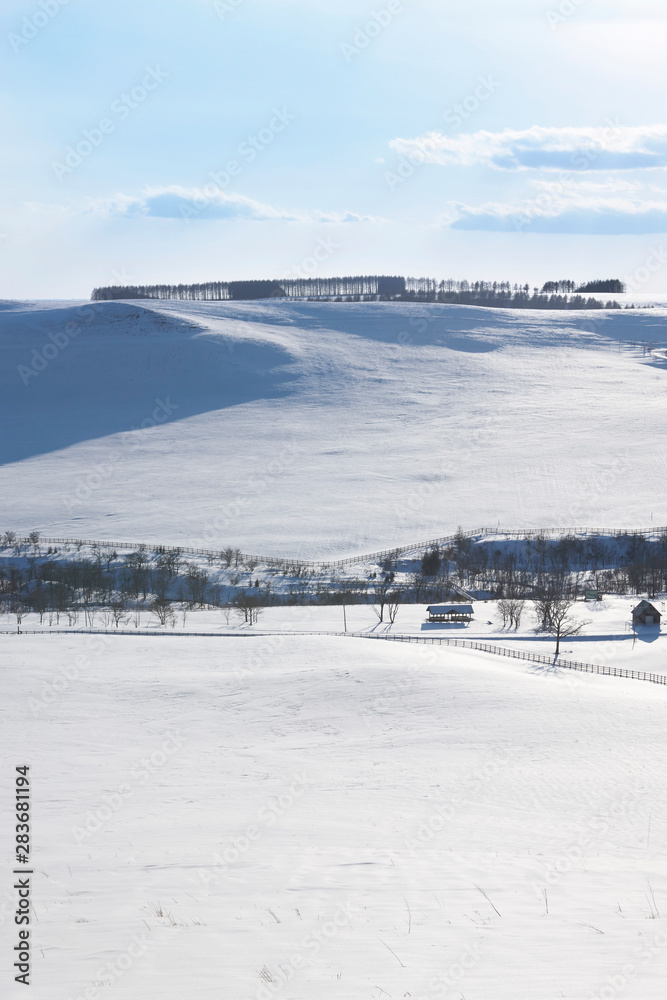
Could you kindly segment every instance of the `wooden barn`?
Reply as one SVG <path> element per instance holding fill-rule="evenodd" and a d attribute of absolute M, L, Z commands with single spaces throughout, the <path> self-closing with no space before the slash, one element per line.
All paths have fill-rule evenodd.
<path fill-rule="evenodd" d="M 448 622 L 469 623 L 473 617 L 473 609 L 472 605 L 466 604 L 457 604 L 453 605 L 446 605 L 430 606 L 426 609 L 429 615 L 429 622 Z"/>
<path fill-rule="evenodd" d="M 632 617 L 634 624 L 654 625 L 660 625 L 661 621 L 661 614 L 655 607 L 646 600 L 642 600 L 633 610 Z"/>

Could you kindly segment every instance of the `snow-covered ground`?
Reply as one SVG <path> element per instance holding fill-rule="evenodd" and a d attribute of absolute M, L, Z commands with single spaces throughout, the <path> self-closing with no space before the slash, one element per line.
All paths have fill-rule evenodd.
<path fill-rule="evenodd" d="M 383 997 L 417 1000 L 589 1000 L 594 997 L 654 1000 L 663 996 L 667 955 L 667 809 L 664 793 L 667 691 L 652 685 L 598 676 L 558 674 L 524 663 L 456 650 L 322 636 L 211 639 L 1 635 L 3 689 L 0 709 L 6 760 L 31 765 L 34 807 L 33 986 L 41 1000 L 87 997 L 264 1000 L 379 1000 Z M 15 896 L 7 875 L 0 908 L 4 959 L 13 943 Z M 2 825 L 1 857 L 10 858 L 10 826 Z M 2 769 L 4 801 L 13 795 L 11 769 Z"/>
<path fill-rule="evenodd" d="M 389 623 L 386 610 L 382 624 L 371 605 L 330 606 L 280 607 L 262 608 L 257 624 L 249 626 L 232 609 L 198 610 L 176 610 L 172 626 L 163 627 L 150 611 L 129 614 L 120 627 L 122 631 L 151 630 L 169 636 L 171 631 L 243 636 L 325 632 L 335 635 L 343 632 L 414 636 L 430 639 L 449 638 L 478 641 L 547 656 L 554 655 L 555 637 L 536 631 L 537 622 L 532 601 L 526 601 L 519 630 L 503 628 L 496 601 L 480 601 L 474 603 L 474 617 L 470 624 L 429 624 L 425 605 L 400 605 L 394 624 Z M 657 626 L 631 626 L 632 610 L 641 598 L 611 595 L 598 602 L 576 602 L 570 616 L 583 624 L 582 632 L 561 640 L 561 658 L 652 673 L 667 673 L 667 632 Z M 20 627 L 23 632 L 38 630 L 46 632 L 70 628 L 66 615 L 61 615 L 59 622 L 47 613 L 42 622 L 36 613 L 24 616 Z M 109 614 L 98 612 L 92 627 L 97 629 L 116 629 Z M 0 631 L 14 632 L 17 628 L 15 616 L 0 614 Z M 652 601 L 667 623 L 667 601 L 659 599 Z M 77 628 L 84 628 L 83 618 L 79 616 Z"/>
<path fill-rule="evenodd" d="M 493 310 L 461 306 L 260 301 L 253 303 L 186 303 L 4 304 L 0 310 L 2 439 L 0 477 L 3 529 L 49 535 L 219 547 L 230 545 L 261 554 L 312 557 L 356 553 L 477 527 L 649 527 L 666 522 L 663 491 L 667 459 L 665 308 L 568 314 Z"/>
<path fill-rule="evenodd" d="M 13 802 L 14 766 L 30 764 L 33 793 L 33 987 L 40 999 L 215 1000 L 437 1000 L 656 1000 L 663 996 L 667 959 L 666 689 L 659 685 L 578 673 L 459 649 L 342 637 L 343 608 L 267 607 L 251 629 L 223 609 L 179 614 L 175 629 L 232 634 L 182 638 L 141 612 L 140 624 L 158 635 L 0 634 L 1 798 Z M 0 304 L 1 530 L 76 538 L 140 541 L 302 557 L 364 552 L 477 527 L 648 528 L 666 523 L 665 309 L 563 315 L 442 306 L 261 302 L 229 303 Z M 591 623 L 561 646 L 564 658 L 665 673 L 664 636 L 656 629 L 628 630 L 631 597 L 610 597 L 574 609 Z M 518 633 L 501 630 L 495 603 L 478 602 L 470 627 L 429 627 L 423 606 L 401 606 L 391 633 L 478 639 L 521 650 L 553 653 L 554 639 L 535 635 L 529 603 Z M 12 826 L 0 830 L 0 856 L 7 871 L 0 894 L 0 935 L 4 962 L 15 943 Z M 346 608 L 347 630 L 383 633 L 370 605 Z M 21 628 L 40 628 L 32 613 Z M 5 614 L 0 632 L 17 627 Z"/>

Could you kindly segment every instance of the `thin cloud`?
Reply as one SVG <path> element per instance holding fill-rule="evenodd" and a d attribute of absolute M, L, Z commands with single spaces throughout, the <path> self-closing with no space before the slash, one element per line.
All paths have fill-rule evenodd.
<path fill-rule="evenodd" d="M 219 192 L 212 194 L 205 193 L 197 189 L 188 189 L 176 186 L 150 189 L 139 198 L 133 199 L 133 203 L 120 214 L 141 215 L 152 218 L 188 220 L 299 221 L 299 215 L 257 201 L 242 195 Z"/>
<path fill-rule="evenodd" d="M 616 182 L 612 180 L 603 183 L 575 182 L 562 185 L 546 182 L 537 182 L 534 186 L 539 193 L 534 198 L 512 203 L 488 203 L 478 206 L 455 203 L 449 206 L 439 223 L 454 229 L 472 231 L 546 233 L 577 235 L 641 235 L 667 232 L 667 191 L 639 184 Z"/>
<path fill-rule="evenodd" d="M 575 235 L 597 234 L 611 235 L 650 234 L 667 232 L 667 189 L 654 185 L 612 176 L 603 180 L 568 178 L 564 180 L 534 179 L 530 182 L 535 196 L 519 201 L 493 202 L 476 205 L 454 202 L 450 203 L 438 220 L 439 226 L 468 231 L 555 233 Z"/>
<path fill-rule="evenodd" d="M 82 206 L 30 206 L 36 210 L 57 209 L 68 213 L 138 218 L 191 221 L 232 221 L 330 223 L 374 223 L 387 221 L 380 218 L 348 211 L 338 212 L 294 212 L 263 203 L 243 195 L 218 191 L 204 191 L 194 188 L 175 186 L 149 188 L 140 196 L 117 194 L 108 198 L 90 199 Z"/>
<path fill-rule="evenodd" d="M 501 215 L 473 211 L 463 214 L 450 224 L 450 228 L 457 230 L 512 233 L 522 233 L 578 235 L 643 235 L 667 233 L 667 209 L 654 209 L 639 213 L 628 213 L 615 210 L 601 211 L 581 209 L 573 209 L 555 216 L 535 215 L 526 215 L 520 212 Z"/>
<path fill-rule="evenodd" d="M 353 212 L 335 213 L 330 213 L 316 211 L 313 216 L 315 221 L 330 223 L 359 223 L 363 222 L 370 223 L 384 222 L 385 220 L 379 217 L 367 216 L 363 216 Z"/>
<path fill-rule="evenodd" d="M 535 126 L 525 130 L 506 129 L 500 132 L 481 131 L 460 135 L 446 135 L 435 131 L 413 139 L 396 138 L 389 143 L 394 151 L 417 162 L 423 162 L 445 166 L 451 165 L 468 166 L 482 165 L 499 170 L 585 170 L 610 171 L 667 168 L 667 125 L 629 127 L 611 123 L 600 127 L 567 127 L 563 128 Z"/>

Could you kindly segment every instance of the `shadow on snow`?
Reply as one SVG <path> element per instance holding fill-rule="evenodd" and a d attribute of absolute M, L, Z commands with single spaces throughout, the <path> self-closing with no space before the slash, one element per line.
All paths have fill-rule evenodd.
<path fill-rule="evenodd" d="M 296 377 L 283 369 L 294 359 L 285 349 L 260 341 L 243 341 L 205 331 L 201 327 L 135 306 L 122 303 L 102 303 L 94 305 L 33 310 L 14 303 L 13 309 L 3 305 L 0 318 L 0 347 L 3 362 L 0 371 L 0 464 L 6 464 L 71 446 L 84 441 L 162 424 L 263 399 L 279 398 L 291 391 L 285 384 Z"/>

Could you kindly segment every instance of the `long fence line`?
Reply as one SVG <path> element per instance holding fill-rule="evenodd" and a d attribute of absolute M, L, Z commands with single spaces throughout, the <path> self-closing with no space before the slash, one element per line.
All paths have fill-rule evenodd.
<path fill-rule="evenodd" d="M 651 535 L 667 533 L 667 526 L 647 529 L 594 529 L 583 527 L 565 529 L 557 528 L 513 530 L 481 528 L 453 534 L 429 540 L 336 560 L 303 560 L 287 557 L 269 557 L 239 552 L 239 560 L 246 564 L 250 562 L 272 566 L 295 566 L 311 569 L 329 569 L 365 563 L 376 563 L 385 558 L 394 558 L 452 544 L 459 538 L 469 539 L 473 538 L 496 537 L 511 539 L 533 539 L 541 537 L 592 536 L 618 537 L 626 535 Z M 209 559 L 222 559 L 224 550 L 169 546 L 145 543 L 45 537 L 40 537 L 38 544 L 77 546 L 92 546 L 110 549 L 136 550 L 142 547 L 150 551 L 161 549 L 168 551 L 177 551 L 187 556 L 203 556 Z M 19 538 L 12 545 L 32 546 L 29 538 Z"/>
<path fill-rule="evenodd" d="M 375 635 L 367 633 L 358 633 L 356 637 L 389 641 L 430 644 L 441 644 L 475 650 L 496 655 L 539 663 L 553 667 L 591 673 L 635 679 L 665 685 L 667 684 L 667 674 L 658 674 L 578 661 L 563 660 L 541 654 L 509 649 L 491 644 L 477 642 L 473 640 L 463 640 L 443 638 L 429 638 L 418 636 L 390 635 Z"/>
<path fill-rule="evenodd" d="M 492 644 L 468 640 L 451 639 L 443 637 L 427 637 L 404 635 L 376 634 L 361 632 L 300 631 L 248 632 L 187 632 L 171 630 L 158 631 L 107 629 L 103 630 L 89 629 L 49 629 L 39 630 L 0 630 L 1 635 L 42 635 L 47 634 L 136 636 L 153 637 L 242 638 L 263 638 L 274 636 L 320 636 L 356 638 L 458 647 L 559 668 L 594 674 L 634 679 L 667 686 L 667 674 L 658 674 L 579 661 L 563 660 L 537 653 L 510 649 Z"/>

